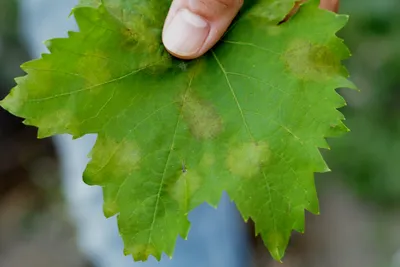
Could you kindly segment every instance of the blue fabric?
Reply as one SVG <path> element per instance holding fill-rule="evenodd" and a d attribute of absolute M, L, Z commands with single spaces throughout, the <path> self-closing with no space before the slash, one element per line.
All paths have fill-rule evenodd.
<path fill-rule="evenodd" d="M 54 137 L 54 140 L 62 163 L 63 187 L 71 217 L 77 228 L 78 244 L 84 254 L 98 267 L 151 267 L 155 266 L 164 267 L 237 267 L 249 266 L 249 252 L 246 228 L 233 203 L 224 195 L 217 210 L 204 204 L 190 213 L 189 218 L 192 223 L 191 230 L 187 241 L 178 239 L 173 259 L 164 256 L 160 263 L 152 258 L 146 263 L 134 263 L 130 257 L 122 256 L 123 245 L 118 233 L 117 226 L 115 218 L 105 219 L 102 212 L 102 195 L 100 187 L 89 187 L 83 183 L 81 177 L 88 160 L 86 156 L 95 142 L 96 136 L 90 135 L 74 141 L 69 135 Z M 68 30 L 76 30 L 73 18 L 67 19 L 70 12 L 76 1 L 58 0 L 20 0 L 21 14 L 22 36 L 31 52 L 32 57 L 39 57 L 41 53 L 46 52 L 43 41 L 55 37 L 65 37 Z"/>

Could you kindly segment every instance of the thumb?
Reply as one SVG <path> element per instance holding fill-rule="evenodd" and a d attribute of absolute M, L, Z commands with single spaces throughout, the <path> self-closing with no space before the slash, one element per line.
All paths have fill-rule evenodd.
<path fill-rule="evenodd" d="M 162 37 L 164 45 L 169 52 L 175 56 L 184 59 L 191 59 L 199 57 L 210 49 L 222 36 L 229 26 L 243 4 L 243 0 L 174 0 L 171 6 L 169 13 L 165 22 Z"/>

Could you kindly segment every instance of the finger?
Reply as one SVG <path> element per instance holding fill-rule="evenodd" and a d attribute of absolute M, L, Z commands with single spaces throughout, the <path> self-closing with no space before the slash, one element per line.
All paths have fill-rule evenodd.
<path fill-rule="evenodd" d="M 333 12 L 338 12 L 339 6 L 339 0 L 321 0 L 320 4 L 320 8 L 332 11 Z"/>
<path fill-rule="evenodd" d="M 319 7 L 322 9 L 325 9 L 337 13 L 339 8 L 339 0 L 321 0 L 320 3 Z M 308 0 L 298 0 L 300 1 L 296 1 L 294 6 L 292 9 L 288 14 L 280 23 L 281 23 L 285 22 L 295 14 L 296 14 L 302 4 L 306 2 Z"/>
<path fill-rule="evenodd" d="M 165 22 L 162 37 L 164 45 L 169 52 L 177 57 L 185 59 L 191 59 L 199 57 L 210 49 L 222 36 L 229 26 L 243 4 L 243 0 L 174 0 L 172 4 Z"/>

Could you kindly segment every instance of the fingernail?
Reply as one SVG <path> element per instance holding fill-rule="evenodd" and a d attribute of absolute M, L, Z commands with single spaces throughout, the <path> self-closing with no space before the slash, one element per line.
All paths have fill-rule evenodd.
<path fill-rule="evenodd" d="M 200 16 L 193 13 L 187 9 L 180 9 L 176 14 L 170 23 L 166 27 L 163 34 L 163 42 L 167 50 L 168 50 L 173 54 L 180 56 L 190 56 L 195 54 L 199 51 L 208 35 L 209 31 L 209 25 L 207 21 Z"/>

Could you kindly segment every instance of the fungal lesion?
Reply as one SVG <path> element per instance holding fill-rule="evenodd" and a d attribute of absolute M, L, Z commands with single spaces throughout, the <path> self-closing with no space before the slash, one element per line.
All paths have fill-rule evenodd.
<path fill-rule="evenodd" d="M 217 136 L 223 129 L 223 125 L 221 117 L 217 113 L 214 107 L 209 103 L 203 100 L 194 93 L 189 89 L 187 93 L 181 96 L 181 98 L 179 102 L 181 106 L 182 117 L 188 126 L 192 135 L 198 139 L 211 139 Z"/>
<path fill-rule="evenodd" d="M 103 200 L 104 198 L 103 211 L 104 215 L 108 218 L 113 216 L 119 212 L 119 207 L 117 203 L 117 195 L 120 187 L 110 184 L 108 185 L 103 187 Z"/>
<path fill-rule="evenodd" d="M 150 255 L 154 255 L 156 258 L 159 257 L 159 251 L 155 246 L 154 244 L 147 243 L 145 244 L 137 244 L 128 246 L 127 247 L 125 243 L 124 253 L 127 257 L 127 255 L 132 255 L 135 261 L 143 261 L 147 260 Z"/>
<path fill-rule="evenodd" d="M 109 67 L 109 64 L 111 60 L 109 56 L 102 51 L 98 49 L 92 49 L 92 51 L 86 50 L 79 58 L 75 63 L 75 73 L 84 77 L 84 88 L 89 88 L 110 81 L 112 78 L 112 74 Z M 96 93 L 101 90 L 90 90 L 87 92 Z"/>
<path fill-rule="evenodd" d="M 328 45 L 314 44 L 305 40 L 298 39 L 290 43 L 285 53 L 283 53 L 282 58 L 285 63 L 287 70 L 303 80 L 321 80 L 325 79 L 334 73 L 340 71 L 341 65 L 340 59 L 334 55 Z"/>
<path fill-rule="evenodd" d="M 138 34 L 132 29 L 127 27 L 123 27 L 121 32 L 122 38 L 122 47 L 125 48 L 131 48 L 135 46 L 138 42 L 139 36 L 138 38 Z"/>
<path fill-rule="evenodd" d="M 192 169 L 188 170 L 187 165 L 182 165 L 182 169 L 175 173 L 176 181 L 168 187 L 168 191 L 170 195 L 173 199 L 179 203 L 180 209 L 187 213 L 191 208 L 191 200 L 193 196 L 200 187 L 202 183 L 202 177 L 199 173 Z"/>
<path fill-rule="evenodd" d="M 97 139 L 96 144 L 91 153 L 93 156 L 84 173 L 84 179 L 87 184 L 94 185 L 104 185 L 109 183 L 120 184 L 126 179 L 129 174 L 140 167 L 141 155 L 138 144 L 134 141 L 127 138 L 118 141 L 111 138 L 102 136 Z"/>
<path fill-rule="evenodd" d="M 226 160 L 226 164 L 229 171 L 233 174 L 243 178 L 250 178 L 259 173 L 262 167 L 266 165 L 270 158 L 270 150 L 268 144 L 265 142 L 248 142 L 233 147 L 228 151 L 228 155 Z"/>
<path fill-rule="evenodd" d="M 36 125 L 38 128 L 38 138 L 45 138 L 60 132 L 66 132 L 75 136 L 80 134 L 80 129 L 75 125 L 78 125 L 78 119 L 75 115 L 70 109 L 64 108 L 59 108 L 59 110 L 53 112 L 47 113 L 32 119 L 27 119 L 23 122 L 29 125 Z"/>

